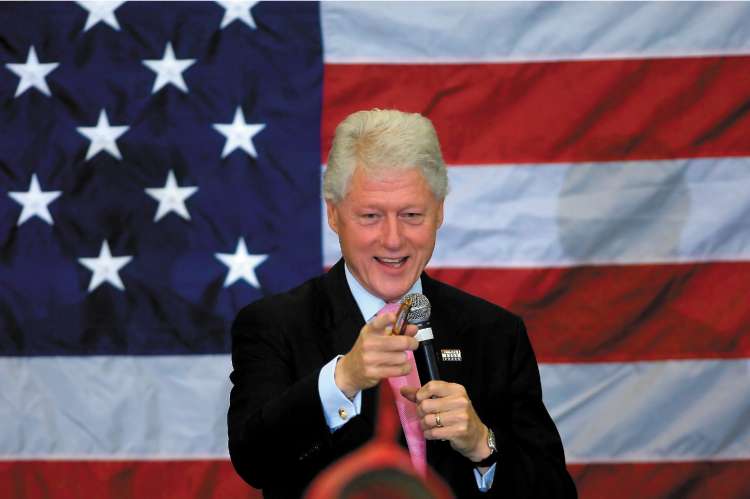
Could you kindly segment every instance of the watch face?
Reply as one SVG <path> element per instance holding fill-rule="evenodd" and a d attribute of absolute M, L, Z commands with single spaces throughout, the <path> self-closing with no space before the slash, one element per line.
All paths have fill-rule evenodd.
<path fill-rule="evenodd" d="M 494 432 L 490 429 L 488 427 L 488 445 L 493 452 L 497 452 L 497 451 Z"/>

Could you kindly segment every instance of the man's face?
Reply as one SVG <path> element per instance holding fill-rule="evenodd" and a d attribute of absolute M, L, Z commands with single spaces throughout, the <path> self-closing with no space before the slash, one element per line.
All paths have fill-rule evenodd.
<path fill-rule="evenodd" d="M 350 180 L 349 190 L 344 199 L 337 203 L 326 201 L 329 227 L 338 234 L 343 255 L 348 267 L 357 280 L 371 293 L 387 301 L 393 301 L 403 296 L 417 279 L 431 257 L 435 243 L 437 230 L 443 222 L 443 201 L 435 198 L 421 172 L 416 167 L 403 170 L 387 171 L 376 176 L 369 176 L 358 166 Z"/>

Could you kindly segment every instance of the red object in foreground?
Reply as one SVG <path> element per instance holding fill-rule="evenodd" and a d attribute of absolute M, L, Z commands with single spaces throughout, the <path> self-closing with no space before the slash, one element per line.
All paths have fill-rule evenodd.
<path fill-rule="evenodd" d="M 409 453 L 396 443 L 400 423 L 395 411 L 395 402 L 390 389 L 384 388 L 382 382 L 379 389 L 378 419 L 374 438 L 363 447 L 332 464 L 317 477 L 310 486 L 305 497 L 309 499 L 356 498 L 427 499 L 442 499 L 455 497 L 441 478 L 428 467 L 425 479 L 421 478 L 413 467 Z"/>

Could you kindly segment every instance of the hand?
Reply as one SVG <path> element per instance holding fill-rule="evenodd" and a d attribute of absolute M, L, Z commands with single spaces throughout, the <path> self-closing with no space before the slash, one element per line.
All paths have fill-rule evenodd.
<path fill-rule="evenodd" d="M 426 439 L 431 440 L 439 439 L 449 441 L 452 448 L 474 462 L 478 462 L 490 455 L 491 450 L 487 444 L 488 429 L 482 422 L 476 413 L 463 385 L 442 381 L 432 381 L 420 388 L 412 387 L 401 387 L 401 394 L 409 400 L 416 404 L 422 430 Z M 438 427 L 438 414 L 442 427 Z"/>
<path fill-rule="evenodd" d="M 360 391 L 376 385 L 381 379 L 396 376 L 401 376 L 410 372 L 411 366 L 406 353 L 407 350 L 416 350 L 418 342 L 413 336 L 417 333 L 417 328 L 414 324 L 407 327 L 404 335 L 390 335 L 391 326 L 395 321 L 395 313 L 389 313 L 378 316 L 363 327 L 351 350 L 339 360 L 335 368 L 334 379 L 337 386 L 347 397 L 352 398 Z"/>

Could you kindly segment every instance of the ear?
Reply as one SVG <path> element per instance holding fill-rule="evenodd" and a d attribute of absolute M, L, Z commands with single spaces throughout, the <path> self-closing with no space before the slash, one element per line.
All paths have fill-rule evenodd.
<path fill-rule="evenodd" d="M 338 234 L 338 211 L 336 205 L 331 200 L 327 199 L 325 200 L 326 206 L 327 222 L 332 231 Z"/>
<path fill-rule="evenodd" d="M 436 227 L 438 229 L 442 226 L 444 218 L 444 199 L 440 200 L 438 206 L 436 216 L 437 220 Z"/>

